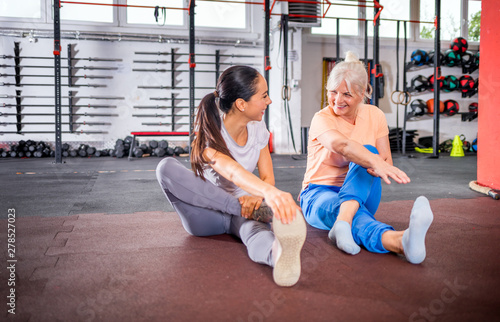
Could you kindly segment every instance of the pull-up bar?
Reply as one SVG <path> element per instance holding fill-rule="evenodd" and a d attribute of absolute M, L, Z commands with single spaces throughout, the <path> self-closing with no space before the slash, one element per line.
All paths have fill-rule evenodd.
<path fill-rule="evenodd" d="M 308 18 L 329 19 L 347 20 L 360 21 L 374 21 L 374 19 L 359 18 L 341 17 L 326 17 L 314 15 L 305 15 L 293 14 L 289 14 L 290 17 L 304 18 Z M 433 24 L 434 26 L 435 22 L 433 21 L 427 21 L 411 20 L 397 19 L 385 18 L 381 18 L 378 20 L 385 21 L 392 21 L 397 22 L 397 21 L 413 23 L 418 23 Z M 274 13 L 270 15 L 281 16 L 281 15 L 282 14 Z"/>
<path fill-rule="evenodd" d="M 65 4 L 70 4 L 91 5 L 109 6 L 116 7 L 128 7 L 141 8 L 154 9 L 157 7 L 155 6 L 148 6 L 138 5 L 118 4 L 97 3 L 84 2 L 76 1 L 60 1 L 60 4 L 67 3 Z M 188 8 L 167 7 L 161 7 L 163 8 L 171 10 L 188 10 Z"/>
<path fill-rule="evenodd" d="M 332 5 L 361 7 L 366 8 L 374 8 L 378 5 L 354 4 L 333 3 L 328 0 L 321 0 L 317 2 L 302 0 L 273 0 L 273 2 L 270 11 L 270 15 L 282 16 L 277 13 L 272 13 L 274 6 L 277 1 L 282 2 L 312 4 L 320 4 L 329 6 L 321 16 L 315 15 L 311 15 L 289 14 L 289 17 L 306 18 L 329 19 L 354 20 L 357 21 L 374 21 L 374 19 L 339 17 L 327 17 L 326 14 Z M 59 3 L 89 5 L 110 6 L 115 7 L 129 7 L 136 8 L 155 9 L 156 6 L 133 5 L 123 4 L 118 4 L 96 3 L 77 1 L 67 1 L 63 0 Z M 198 1 L 241 4 L 264 5 L 264 2 L 242 1 L 220 0 L 196 0 Z M 412 23 L 418 23 L 435 24 L 435 22 L 414 20 L 408 20 L 384 18 L 379 19 L 383 21 L 404 21 Z M 180 10 L 189 11 L 189 8 L 167 7 L 161 7 L 170 10 Z M 357 1 L 355 0 L 341 0 L 344 1 Z M 375 3 L 373 2 L 369 2 L 365 1 L 365 3 Z"/>

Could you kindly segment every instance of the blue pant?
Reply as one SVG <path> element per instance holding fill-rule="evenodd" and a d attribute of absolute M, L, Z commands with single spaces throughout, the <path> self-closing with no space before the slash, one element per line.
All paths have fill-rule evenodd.
<path fill-rule="evenodd" d="M 270 224 L 247 219 L 241 216 L 241 206 L 237 198 L 228 193 L 224 190 L 208 181 L 204 181 L 183 165 L 176 158 L 168 157 L 158 163 L 156 171 L 157 179 L 165 195 L 179 216 L 185 230 L 193 236 L 209 236 L 223 234 L 229 234 L 239 237 L 246 246 L 250 258 L 255 262 L 273 266 L 271 250 L 275 239 Z"/>
<path fill-rule="evenodd" d="M 344 201 L 353 200 L 357 200 L 360 206 L 353 219 L 352 226 L 352 232 L 354 240 L 358 245 L 364 246 L 367 250 L 377 253 L 384 253 L 389 252 L 383 247 L 381 239 L 384 232 L 388 230 L 394 230 L 394 228 L 386 224 L 377 221 L 374 216 L 380 203 L 382 187 L 380 178 L 370 175 L 365 168 L 354 163 L 350 163 L 348 172 L 342 187 L 322 185 L 309 184 L 307 188 L 301 192 L 300 197 L 301 207 L 305 218 L 310 225 L 319 229 L 330 230 L 333 226 L 339 213 L 340 206 Z M 370 145 L 364 146 L 373 153 L 378 154 L 377 148 Z"/>

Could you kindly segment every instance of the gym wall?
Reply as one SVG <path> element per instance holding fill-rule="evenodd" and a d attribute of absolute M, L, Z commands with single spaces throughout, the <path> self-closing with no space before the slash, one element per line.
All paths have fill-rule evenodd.
<path fill-rule="evenodd" d="M 153 70 L 170 70 L 170 63 L 154 63 L 158 61 L 170 61 L 170 55 L 139 55 L 134 52 L 163 52 L 170 53 L 172 48 L 179 54 L 189 52 L 188 44 L 142 43 L 74 40 L 62 40 L 63 49 L 61 62 L 63 75 L 67 75 L 66 46 L 72 43 L 74 47 L 74 58 L 120 59 L 122 61 L 76 61 L 73 67 L 80 68 L 73 74 L 79 76 L 87 75 L 91 78 L 74 78 L 72 87 L 62 86 L 62 96 L 67 96 L 70 90 L 74 92 L 74 97 L 114 97 L 118 99 L 73 99 L 73 104 L 85 106 L 72 108 L 74 113 L 83 115 L 74 117 L 72 121 L 85 124 L 74 125 L 75 133 L 63 133 L 63 142 L 93 142 L 94 146 L 114 144 L 117 138 L 123 138 L 133 131 L 171 131 L 171 117 L 154 115 L 171 115 L 171 100 L 152 100 L 152 98 L 170 98 L 172 93 L 177 95 L 175 115 L 183 115 L 175 118 L 175 131 L 189 131 L 189 89 L 188 55 L 178 56 L 176 70 L 180 71 L 175 76 L 176 89 L 165 88 L 159 89 L 141 87 L 171 86 L 171 73 Z M 30 106 L 34 105 L 51 105 L 55 100 L 43 98 L 24 98 L 21 103 L 28 106 L 22 108 L 23 118 L 23 131 L 53 131 L 53 125 L 31 125 L 26 123 L 54 121 L 54 108 L 50 106 Z M 53 43 L 52 39 L 40 39 L 35 43 L 30 43 L 27 39 L 6 37 L 0 37 L 2 55 L 14 55 L 14 42 L 20 42 L 21 56 L 44 56 L 52 57 Z M 197 45 L 196 49 L 197 53 L 214 55 L 218 48 L 221 54 L 252 55 L 255 58 L 237 58 L 223 57 L 220 62 L 250 64 L 261 70 L 261 47 L 243 48 Z M 16 90 L 20 90 L 22 96 L 54 96 L 54 87 L 40 84 L 54 84 L 54 77 L 23 77 L 20 84 L 33 84 L 37 86 L 0 86 L 0 95 L 16 95 Z M 215 71 L 215 57 L 197 56 L 196 87 L 208 87 L 195 90 L 195 104 L 199 104 L 199 99 L 215 88 L 215 72 L 201 72 L 202 70 Z M 21 68 L 21 75 L 53 75 L 53 60 L 22 59 L 20 65 L 48 66 L 52 68 Z M 0 136 L 0 141 L 16 141 L 30 139 L 51 141 L 55 138 L 53 133 L 5 134 Z M 16 113 L 16 107 L 0 107 L 2 113 Z M 16 116 L 2 116 L 0 122 L 16 122 Z M 2 125 L 0 131 L 16 131 L 16 125 Z M 15 84 L 14 76 L 2 78 L 2 83 Z M 1 103 L 16 104 L 15 98 L 2 98 Z M 5 73 L 14 74 L 14 68 L 4 68 Z M 68 84 L 68 78 L 63 76 L 61 80 L 61 84 Z M 62 98 L 62 105 L 68 105 L 68 98 Z M 69 116 L 62 116 L 63 123 L 68 123 Z M 62 106 L 63 115 L 68 113 L 68 107 Z M 92 76 L 103 76 L 108 78 L 95 80 Z M 27 114 L 49 114 L 49 116 L 31 116 Z M 115 68 L 111 70 L 88 69 L 88 68 Z M 64 124 L 61 130 L 68 131 L 69 125 Z M 3 62 L 11 65 L 15 62 L 11 59 Z M 102 132 L 94 134 L 86 134 L 85 131 Z M 154 71 L 135 71 L 138 69 L 148 69 Z M 139 60 L 153 63 L 135 63 Z M 94 123 L 105 123 L 105 125 L 91 125 Z M 221 65 L 221 71 L 229 65 Z M 89 116 L 94 114 L 100 114 L 105 116 Z M 145 125 L 155 123 L 159 125 Z"/>
<path fill-rule="evenodd" d="M 498 41 L 500 38 L 500 30 L 498 27 L 498 14 L 500 11 L 500 2 L 496 1 L 482 1 L 481 34 L 481 62 L 479 70 L 479 74 L 482 80 L 479 85 L 479 101 L 480 111 L 478 115 L 479 130 L 478 133 L 478 152 L 477 179 L 478 183 L 494 189 L 500 189 L 500 171 L 498 167 L 498 163 L 500 158 L 500 110 L 498 102 L 500 101 L 500 68 L 498 64 L 497 51 L 500 51 L 500 45 Z"/>
<path fill-rule="evenodd" d="M 303 37 L 302 55 L 308 58 L 304 66 L 302 91 L 308 95 L 303 95 L 302 106 L 302 127 L 309 127 L 313 116 L 321 107 L 322 67 L 322 57 L 336 57 L 336 41 L 335 36 L 328 37 L 313 35 L 305 31 Z M 396 39 L 381 39 L 380 50 L 380 60 L 385 78 L 385 96 L 379 100 L 379 107 L 385 114 L 389 127 L 395 128 L 397 123 L 397 106 L 390 101 L 390 94 L 396 89 Z M 460 115 L 449 116 L 441 115 L 440 120 L 440 142 L 452 138 L 456 135 L 464 134 L 469 142 L 477 137 L 477 120 L 470 122 L 462 122 Z M 341 58 L 345 58 L 345 53 L 349 50 L 354 51 L 360 58 L 364 58 L 364 45 L 363 38 L 340 36 L 340 52 Z M 415 121 L 407 122 L 407 130 L 417 130 L 420 137 L 433 135 L 433 122 L 432 117 L 423 117 Z M 460 112 L 467 112 L 469 103 L 478 102 L 478 94 L 466 99 L 459 98 L 461 94 L 457 92 L 445 93 L 441 90 L 441 100 L 456 99 L 460 102 Z M 408 41 L 407 56 L 406 61 L 410 62 L 410 56 L 413 50 L 417 49 L 432 50 L 434 46 L 433 41 L 419 42 Z M 404 53 L 403 38 L 400 38 L 400 81 L 399 88 L 403 89 L 403 57 Z M 459 77 L 463 74 L 460 67 L 443 67 L 442 68 L 442 75 L 455 75 Z M 411 78 L 417 73 L 423 73 L 426 77 L 433 74 L 433 68 L 429 67 L 412 73 L 408 73 L 407 78 L 408 86 L 410 86 Z M 399 128 L 403 127 L 404 106 L 399 105 Z M 433 98 L 433 93 L 429 92 L 414 98 L 426 100 Z M 368 48 L 368 58 L 373 58 L 373 46 L 370 38 Z M 441 41 L 441 47 L 443 51 L 449 48 L 449 41 Z M 470 46 L 472 51 L 478 51 L 477 46 Z M 477 78 L 477 71 L 473 76 Z"/>
<path fill-rule="evenodd" d="M 120 32 L 147 34 L 151 32 L 152 37 L 163 35 L 163 42 L 152 40 L 147 42 L 109 41 L 74 39 L 62 39 L 62 66 L 68 66 L 64 58 L 68 56 L 66 46 L 71 43 L 74 48 L 74 58 L 90 58 L 117 59 L 121 61 L 103 62 L 81 60 L 73 65 L 81 69 L 73 74 L 79 76 L 86 75 L 108 77 L 104 79 L 80 78 L 73 81 L 74 87 L 62 86 L 62 96 L 68 96 L 68 91 L 73 90 L 75 97 L 91 96 L 108 97 L 118 97 L 118 99 L 74 99 L 73 104 L 85 106 L 74 108 L 73 112 L 82 115 L 74 117 L 73 122 L 84 123 L 74 126 L 75 133 L 63 133 L 61 141 L 73 144 L 87 143 L 98 148 L 112 148 L 117 138 L 123 138 L 133 131 L 171 131 L 170 117 L 152 116 L 156 114 L 170 114 L 170 100 L 151 100 L 151 98 L 170 97 L 171 93 L 176 93 L 178 98 L 185 98 L 175 106 L 189 106 L 189 89 L 147 89 L 140 86 L 171 86 L 171 72 L 140 72 L 133 69 L 170 69 L 170 64 L 135 63 L 136 60 L 170 61 L 170 56 L 139 55 L 134 52 L 169 52 L 173 48 L 178 53 L 189 53 L 187 30 L 149 29 L 72 25 L 62 20 L 61 32 L 81 30 L 116 34 Z M 195 90 L 195 106 L 203 96 L 212 91 L 215 85 L 215 73 L 204 73 L 200 70 L 215 70 L 215 66 L 202 64 L 216 61 L 214 57 L 203 57 L 203 53 L 213 55 L 218 48 L 221 54 L 248 55 L 255 56 L 250 58 L 224 57 L 221 62 L 239 64 L 250 64 L 263 74 L 263 14 L 261 6 L 250 6 L 250 21 L 248 29 L 241 32 L 203 29 L 196 30 L 196 87 L 211 87 Z M 290 104 L 290 117 L 297 149 L 292 145 L 287 111 L 283 107 L 281 96 L 282 90 L 283 50 L 280 46 L 279 17 L 272 17 L 272 23 L 270 86 L 270 95 L 273 102 L 269 109 L 269 129 L 273 134 L 273 145 L 275 153 L 300 153 L 300 86 L 293 88 Z M 53 40 L 49 38 L 40 38 L 31 42 L 27 33 L 22 37 L 6 35 L 0 36 L 1 55 L 14 55 L 14 43 L 19 42 L 20 56 L 44 56 L 52 59 L 40 60 L 21 59 L 20 65 L 45 65 L 51 68 L 21 68 L 21 75 L 53 75 Z M 9 95 L 9 98 L 1 98 L 0 104 L 15 105 L 16 90 L 21 90 L 21 96 L 54 96 L 54 86 L 22 86 L 6 85 L 0 87 L 0 95 Z M 289 78 L 301 79 L 301 32 L 291 30 L 289 49 L 298 52 L 297 61 L 289 61 Z M 22 116 L 23 123 L 54 122 L 54 108 L 50 106 L 31 106 L 22 108 L 22 114 L 52 114 L 48 116 Z M 36 133 L 24 134 L 9 133 L 0 135 L 0 142 L 5 145 L 22 140 L 54 141 L 54 133 Z M 30 29 L 52 31 L 52 22 L 31 24 L 0 22 L 0 28 L 15 27 L 24 30 L 28 24 Z M 20 84 L 53 84 L 53 77 L 23 77 Z M 54 105 L 54 99 L 23 98 L 22 105 Z M 178 72 L 175 77 L 177 86 L 189 87 L 189 72 Z M 32 125 L 25 124 L 22 131 L 53 131 L 53 125 Z M 189 119 L 185 116 L 176 118 L 175 131 L 187 131 Z M 188 71 L 188 56 L 179 56 L 176 61 L 184 63 L 175 68 Z M 16 115 L 1 115 L 0 123 L 16 123 Z M 16 132 L 16 124 L 0 125 L 0 132 Z M 16 106 L 0 106 L 0 113 L 16 113 Z M 166 42 L 166 37 L 170 33 L 183 41 Z M 2 83 L 15 84 L 15 77 L 2 77 Z M 176 114 L 188 115 L 188 108 L 176 108 Z M 83 69 L 87 66 L 113 68 L 109 70 Z M 3 68 L 2 73 L 14 75 L 14 68 Z M 203 40 L 221 40 L 215 45 L 207 45 Z M 4 60 L 3 64 L 14 65 L 14 59 Z M 62 123 L 68 123 L 70 117 L 62 116 Z M 68 105 L 68 98 L 62 98 L 62 105 Z M 187 138 L 171 138 L 171 140 L 182 140 L 184 144 Z M 62 76 L 62 84 L 68 84 L 67 78 Z M 69 131 L 69 125 L 63 125 L 62 130 Z M 68 114 L 68 107 L 62 107 L 63 113 Z M 90 114 L 104 114 L 109 116 L 90 116 Z M 67 69 L 62 68 L 62 75 L 67 75 Z M 99 108 L 91 105 L 110 105 Z M 221 72 L 229 66 L 221 65 Z M 148 106 L 152 108 L 144 109 L 136 106 Z M 150 113 L 151 117 L 137 116 Z M 279 13 L 281 8 L 276 7 L 274 12 Z M 88 131 L 103 133 L 84 133 Z M 100 87 L 85 86 L 89 84 Z"/>

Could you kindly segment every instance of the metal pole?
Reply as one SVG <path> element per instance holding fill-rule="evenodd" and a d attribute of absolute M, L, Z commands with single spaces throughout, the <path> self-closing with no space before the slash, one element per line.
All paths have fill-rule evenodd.
<path fill-rule="evenodd" d="M 436 20 L 435 21 L 435 35 L 434 74 L 434 113 L 433 117 L 434 121 L 433 132 L 433 158 L 439 158 L 439 134 L 440 112 L 440 100 L 439 79 L 441 75 L 440 68 L 440 6 L 441 0 L 436 0 L 435 3 Z"/>
<path fill-rule="evenodd" d="M 190 95 L 189 124 L 189 147 L 191 151 L 191 145 L 194 138 L 194 121 L 195 99 L 195 36 L 195 0 L 190 0 L 189 7 L 189 25 L 190 23 L 189 32 L 189 70 L 189 78 L 190 82 L 189 89 Z"/>
<path fill-rule="evenodd" d="M 336 19 L 336 63 L 339 63 L 340 61 L 340 42 L 339 23 L 339 19 Z"/>
<path fill-rule="evenodd" d="M 270 0 L 265 0 L 264 3 L 265 18 L 264 31 L 264 76 L 268 84 L 268 88 L 270 86 L 269 82 L 270 82 L 269 74 L 270 64 L 270 38 L 269 40 L 270 34 Z M 264 120 L 268 129 L 269 127 L 269 109 L 265 109 Z"/>
<path fill-rule="evenodd" d="M 217 85 L 218 80 L 220 72 L 220 50 L 216 50 L 215 53 L 215 62 L 216 66 L 215 79 L 215 84 Z"/>
<path fill-rule="evenodd" d="M 73 83 L 72 78 L 73 77 L 72 72 L 72 63 L 73 65 L 72 58 L 72 45 L 70 44 L 69 43 L 67 47 L 68 55 L 67 59 L 68 61 L 68 67 L 67 65 L 68 71 L 68 87 L 71 87 Z"/>
<path fill-rule="evenodd" d="M 15 69 L 15 80 L 16 86 L 21 86 L 20 81 L 21 83 L 20 68 L 20 59 L 19 52 L 20 54 L 19 42 L 15 42 L 15 46 L 14 50 L 15 54 L 15 59 L 14 57 L 15 63 L 14 67 Z"/>
<path fill-rule="evenodd" d="M 365 68 L 369 68 L 368 63 L 368 21 L 366 20 L 363 22 L 365 23 L 364 28 L 364 58 Z M 367 71 L 370 73 L 370 70 Z"/>
<path fill-rule="evenodd" d="M 399 54 L 400 32 L 400 21 L 397 21 L 397 27 L 396 48 L 396 69 L 397 73 L 396 78 L 396 92 L 399 92 L 399 73 L 400 69 L 399 68 Z M 401 144 L 399 128 L 399 104 L 400 103 L 396 104 L 396 131 L 397 149 L 397 153 L 401 152 Z"/>
<path fill-rule="evenodd" d="M 68 108 L 69 116 L 69 131 L 72 133 L 74 131 L 73 126 L 73 91 L 69 91 L 68 94 L 68 104 L 69 110 Z"/>
<path fill-rule="evenodd" d="M 22 129 L 22 109 L 21 105 L 22 103 L 21 90 L 16 90 L 16 114 L 17 112 L 16 118 L 17 122 L 16 127 L 18 133 L 20 133 Z"/>
<path fill-rule="evenodd" d="M 171 50 L 171 85 L 172 89 L 174 89 L 176 84 L 175 83 L 175 50 L 173 47 Z"/>
<path fill-rule="evenodd" d="M 379 63 L 379 29 L 380 21 L 378 17 L 374 22 L 374 26 L 373 47 L 373 60 L 372 73 L 374 78 L 373 97 L 373 105 L 378 106 L 379 92 L 379 81 L 376 76 L 378 75 L 377 67 Z M 376 17 L 379 11 L 379 7 L 375 6 L 374 11 L 374 16 Z"/>
<path fill-rule="evenodd" d="M 405 20 L 404 25 L 404 55 L 403 63 L 404 68 L 403 79 L 403 89 L 405 93 L 408 91 L 407 80 L 407 69 L 406 71 L 407 65 L 406 61 L 407 53 L 407 23 Z M 404 123 L 403 128 L 402 149 L 402 155 L 405 155 L 406 151 L 406 130 L 407 118 L 408 108 L 407 110 L 408 105 L 404 105 Z"/>
<path fill-rule="evenodd" d="M 175 130 L 175 98 L 175 94 L 173 93 L 171 93 L 171 114 L 172 112 L 171 121 L 171 131 L 174 132 Z"/>
<path fill-rule="evenodd" d="M 54 52 L 53 50 L 54 58 L 55 86 L 55 164 L 62 163 L 62 137 L 61 110 L 61 59 L 60 30 L 60 0 L 56 0 L 54 3 Z"/>

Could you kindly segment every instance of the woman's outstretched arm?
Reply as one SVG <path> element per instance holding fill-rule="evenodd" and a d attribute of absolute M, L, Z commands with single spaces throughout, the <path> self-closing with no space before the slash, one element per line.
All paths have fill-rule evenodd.
<path fill-rule="evenodd" d="M 325 148 L 334 153 L 340 154 L 342 156 L 348 161 L 356 163 L 369 170 L 370 174 L 377 176 L 384 180 L 387 184 L 391 184 L 389 178 L 391 178 L 398 183 L 409 183 L 410 181 L 409 177 L 402 171 L 392 165 L 392 158 L 390 158 L 390 163 L 385 160 L 387 154 L 384 150 L 384 156 L 372 153 L 362 145 L 355 141 L 349 139 L 344 135 L 338 131 L 332 129 L 321 134 L 317 139 Z"/>
<path fill-rule="evenodd" d="M 295 202 L 291 194 L 278 189 L 271 184 L 262 180 L 261 179 L 245 169 L 233 159 L 228 156 L 218 152 L 212 148 L 206 148 L 203 154 L 204 158 L 208 161 L 212 168 L 221 175 L 252 195 L 263 197 L 268 205 L 276 216 L 279 219 L 284 223 L 288 223 L 294 220 L 296 213 L 300 208 Z"/>

